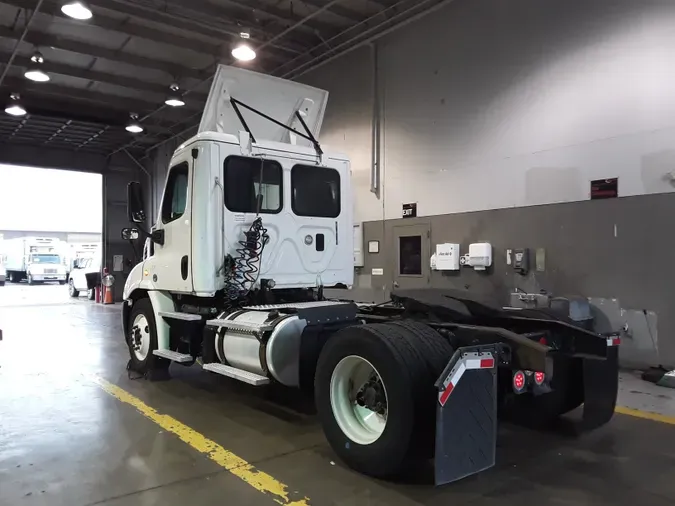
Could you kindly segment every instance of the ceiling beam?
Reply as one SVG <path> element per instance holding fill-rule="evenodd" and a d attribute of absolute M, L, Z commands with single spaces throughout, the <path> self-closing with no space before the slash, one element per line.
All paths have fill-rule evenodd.
<path fill-rule="evenodd" d="M 98 46 L 60 36 L 37 32 L 33 31 L 27 34 L 23 41 L 36 46 L 50 46 L 58 49 L 132 65 L 144 68 L 149 68 L 165 72 L 173 78 L 186 77 L 202 80 L 210 75 L 203 71 L 180 66 L 167 61 L 161 61 Z M 0 26 L 0 37 L 16 40 L 20 37 L 18 33 L 5 26 Z"/>
<path fill-rule="evenodd" d="M 7 88 L 7 91 L 22 93 L 22 99 L 26 98 L 30 95 L 51 96 L 62 99 L 66 98 L 70 101 L 81 102 L 88 102 L 101 105 L 103 107 L 119 111 L 136 112 L 140 114 L 151 109 L 156 106 L 157 102 L 134 98 L 121 97 L 84 89 L 75 88 L 49 83 L 34 83 L 25 79 L 8 77 L 5 81 L 3 88 Z"/>
<path fill-rule="evenodd" d="M 155 7 L 151 7 L 125 0 L 94 0 L 93 5 L 142 20 L 183 30 L 220 41 L 225 37 L 228 51 L 231 43 L 239 39 L 241 27 L 231 23 L 209 23 L 165 10 L 159 10 Z M 298 54 L 310 46 L 309 41 L 294 41 L 288 38 L 286 42 L 278 42 L 270 45 L 271 51 L 279 57 L 290 54 Z M 252 34 L 251 42 L 257 44 L 264 43 L 266 39 L 272 36 L 264 31 Z"/>
<path fill-rule="evenodd" d="M 62 15 L 59 4 L 45 3 L 41 9 L 41 13 L 52 16 L 62 18 L 59 20 L 75 25 L 92 25 L 100 28 L 143 38 L 152 41 L 189 49 L 199 53 L 211 55 L 217 57 L 221 56 L 225 50 L 222 44 L 213 44 L 165 32 L 136 24 L 126 20 L 111 16 L 104 12 L 97 12 L 95 16 L 84 23 Z M 30 9 L 31 0 L 2 0 L 1 3 L 24 9 Z"/>
<path fill-rule="evenodd" d="M 242 26 L 250 28 L 254 35 L 259 22 L 260 17 L 272 18 L 284 26 L 294 23 L 303 17 L 286 10 L 255 0 L 224 0 L 225 5 L 231 6 L 231 9 L 217 6 L 205 0 L 191 0 L 187 3 L 174 0 L 166 0 L 170 5 L 187 9 L 193 12 L 204 14 L 221 20 L 225 20 L 237 17 Z M 300 26 L 298 30 L 313 34 L 317 30 L 327 34 L 334 33 L 340 28 L 328 23 L 313 20 Z"/>
<path fill-rule="evenodd" d="M 367 16 L 359 12 L 344 6 L 337 4 L 330 7 L 328 11 L 333 14 L 352 22 L 358 22 L 362 20 Z M 301 0 L 302 3 L 317 9 L 324 7 L 328 0 Z"/>
<path fill-rule="evenodd" d="M 22 33 L 17 39 L 13 50 L 2 73 L 0 76 L 0 86 L 8 73 L 16 56 L 17 56 L 22 43 L 28 33 L 30 26 L 37 15 L 43 3 L 43 0 L 38 0 L 37 4 L 34 7 L 31 15 L 24 24 Z M 28 11 L 25 12 L 27 17 Z"/>
<path fill-rule="evenodd" d="M 41 66 L 42 70 L 49 73 L 103 83 L 155 94 L 160 97 L 166 97 L 170 92 L 168 86 L 165 86 L 147 81 L 131 78 L 125 76 L 96 71 L 52 61 L 46 60 Z M 207 96 L 205 93 L 194 92 L 190 95 L 190 99 L 186 100 L 188 108 L 193 107 L 196 102 L 201 110 Z M 26 56 L 17 56 L 14 61 L 14 66 L 22 67 L 26 68 L 32 65 L 31 59 Z M 7 61 L 8 54 L 0 51 L 0 62 Z"/>

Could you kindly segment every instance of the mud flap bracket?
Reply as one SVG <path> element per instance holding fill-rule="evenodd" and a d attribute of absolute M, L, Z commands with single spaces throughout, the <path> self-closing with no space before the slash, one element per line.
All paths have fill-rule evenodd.
<path fill-rule="evenodd" d="M 438 396 L 436 422 L 435 460 L 435 484 L 440 485 L 456 481 L 494 466 L 496 453 L 497 421 L 497 370 L 502 344 L 458 348 L 455 353 L 437 381 Z"/>

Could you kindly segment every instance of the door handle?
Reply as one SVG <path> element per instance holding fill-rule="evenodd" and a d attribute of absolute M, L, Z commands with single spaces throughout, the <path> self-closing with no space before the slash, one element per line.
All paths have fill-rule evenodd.
<path fill-rule="evenodd" d="M 188 256 L 186 255 L 181 258 L 181 276 L 183 280 L 187 280 L 188 274 Z"/>
<path fill-rule="evenodd" d="M 400 287 L 399 286 L 399 283 L 396 281 L 393 282 L 393 287 L 396 288 Z"/>

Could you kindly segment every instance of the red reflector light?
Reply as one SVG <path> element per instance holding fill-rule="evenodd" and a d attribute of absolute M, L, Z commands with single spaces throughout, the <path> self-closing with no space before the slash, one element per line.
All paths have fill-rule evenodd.
<path fill-rule="evenodd" d="M 541 337 L 543 338 L 540 338 L 539 343 L 543 345 L 548 345 L 548 342 L 546 338 L 545 337 Z"/>
<path fill-rule="evenodd" d="M 523 371 L 516 371 L 518 372 L 514 373 L 513 380 L 513 386 L 516 391 L 520 391 L 524 389 L 526 377 Z"/>
<path fill-rule="evenodd" d="M 534 375 L 534 380 L 536 384 L 540 386 L 541 385 L 544 383 L 545 379 L 545 373 L 541 372 L 535 372 Z"/>
<path fill-rule="evenodd" d="M 480 363 L 480 367 L 481 369 L 488 368 L 494 368 L 494 363 L 495 365 L 494 359 L 490 358 L 488 359 L 481 359 Z"/>

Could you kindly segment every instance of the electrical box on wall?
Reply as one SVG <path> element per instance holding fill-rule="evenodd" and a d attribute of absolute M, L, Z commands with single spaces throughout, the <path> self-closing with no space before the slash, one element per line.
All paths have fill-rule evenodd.
<path fill-rule="evenodd" d="M 467 266 L 472 267 L 476 270 L 485 270 L 492 265 L 492 244 L 485 242 L 481 243 L 474 243 L 469 245 L 469 253 L 460 257 L 460 264 Z"/>
<path fill-rule="evenodd" d="M 513 249 L 513 269 L 517 272 L 522 275 L 526 275 L 529 271 L 529 248 L 525 248 L 521 249 Z"/>
<path fill-rule="evenodd" d="M 460 270 L 460 245 L 455 243 L 444 243 L 442 244 L 437 244 L 435 257 L 436 269 L 440 271 L 456 270 Z"/>
<path fill-rule="evenodd" d="M 363 267 L 365 263 L 364 258 L 364 244 L 362 224 L 353 224 L 353 247 L 354 267 Z"/>

